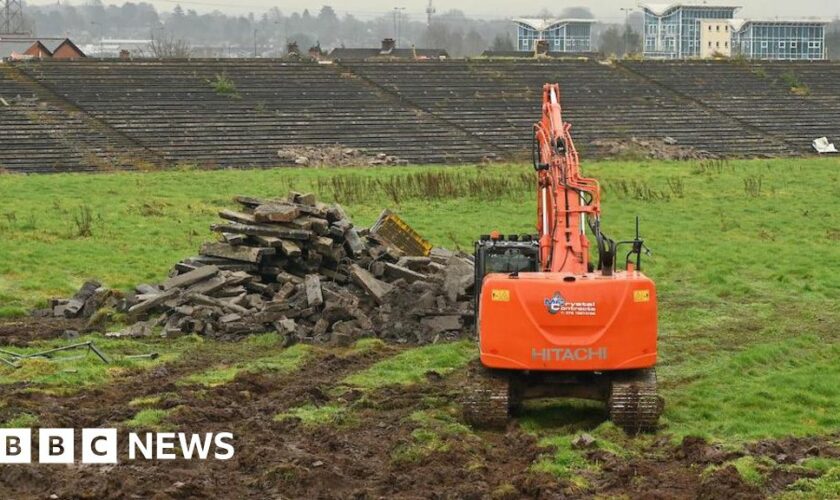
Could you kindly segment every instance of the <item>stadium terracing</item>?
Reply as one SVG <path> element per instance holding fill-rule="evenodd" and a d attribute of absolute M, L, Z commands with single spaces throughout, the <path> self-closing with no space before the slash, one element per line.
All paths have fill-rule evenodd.
<path fill-rule="evenodd" d="M 412 163 L 474 163 L 486 158 L 523 159 L 530 155 L 532 122 L 539 113 L 539 92 L 545 82 L 560 82 L 566 118 L 573 124 L 577 145 L 590 158 L 608 154 L 598 144 L 635 139 L 661 141 L 713 156 L 744 157 L 810 154 L 813 139 L 824 136 L 840 144 L 840 64 L 827 62 L 665 61 L 527 60 L 464 60 L 409 62 L 350 62 L 327 64 L 273 60 L 102 60 L 26 62 L 0 65 L 0 167 L 8 171 L 41 172 L 139 168 L 143 164 L 163 167 L 186 164 L 208 167 L 279 167 L 278 151 L 286 147 L 331 145 L 397 156 Z M 235 90 L 221 92 L 211 84 L 221 76 L 233 83 Z"/>

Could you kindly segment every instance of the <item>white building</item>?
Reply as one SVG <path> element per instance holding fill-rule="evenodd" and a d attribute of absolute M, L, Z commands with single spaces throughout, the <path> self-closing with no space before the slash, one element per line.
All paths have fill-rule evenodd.
<path fill-rule="evenodd" d="M 518 18 L 513 20 L 517 26 L 517 51 L 534 51 L 537 40 L 544 40 L 548 42 L 548 51 L 553 52 L 590 52 L 592 47 L 591 38 L 591 25 L 596 21 L 592 19 L 552 19 Z"/>

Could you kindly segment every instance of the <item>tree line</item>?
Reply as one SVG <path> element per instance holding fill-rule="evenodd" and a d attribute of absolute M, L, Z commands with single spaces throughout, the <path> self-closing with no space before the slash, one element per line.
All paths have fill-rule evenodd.
<path fill-rule="evenodd" d="M 339 15 L 333 7 L 325 5 L 316 10 L 285 13 L 275 6 L 262 14 L 230 15 L 217 10 L 202 13 L 176 5 L 171 11 L 161 12 L 147 2 L 127 2 L 121 5 L 106 5 L 100 0 L 89 0 L 83 4 L 26 5 L 25 15 L 28 29 L 39 36 L 68 36 L 78 43 L 97 43 L 103 39 L 131 39 L 150 40 L 150 55 L 253 56 L 273 57 L 284 55 L 288 43 L 294 41 L 303 52 L 313 46 L 326 50 L 337 47 L 378 47 L 383 38 L 395 38 L 399 47 L 416 47 L 444 49 L 453 57 L 476 56 L 486 50 L 515 51 L 516 28 L 508 19 L 485 20 L 470 18 L 460 10 L 450 10 L 433 16 L 430 23 L 425 15 L 407 15 L 400 11 L 384 13 L 369 19 L 361 19 L 350 13 Z M 627 23 L 595 23 L 592 28 L 594 49 L 609 55 L 621 55 L 640 52 L 642 48 L 643 19 L 641 13 L 633 12 L 627 18 Z M 569 7 L 555 12 L 544 10 L 525 17 L 595 18 L 587 7 Z M 840 59 L 840 21 L 836 20 L 828 28 L 826 43 L 830 55 Z"/>

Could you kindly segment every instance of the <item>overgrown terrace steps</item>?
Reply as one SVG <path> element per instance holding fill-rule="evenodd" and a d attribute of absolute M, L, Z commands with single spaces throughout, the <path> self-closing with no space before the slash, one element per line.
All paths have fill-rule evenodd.
<path fill-rule="evenodd" d="M 309 63 L 228 60 L 224 61 L 138 62 L 111 62 L 45 63 L 27 68 L 29 74 L 56 89 L 63 96 L 111 126 L 159 151 L 171 163 L 194 163 L 221 166 L 276 166 L 278 149 L 289 146 L 332 144 L 391 154 L 413 162 L 439 163 L 480 160 L 487 152 L 487 148 L 466 134 L 448 128 L 418 110 L 407 109 L 351 75 L 343 74 L 330 67 Z M 226 93 L 217 91 L 211 83 L 218 78 L 231 79 L 236 90 Z"/>
<path fill-rule="evenodd" d="M 20 170 L 30 172 L 52 172 L 68 170 L 82 171 L 91 170 L 138 168 L 149 165 L 160 165 L 160 159 L 156 154 L 55 94 L 43 84 L 32 80 L 16 66 L 0 65 L 0 94 L 9 106 L 0 103 L 0 127 L 3 131 L 0 152 L 0 167 L 10 170 Z"/>
<path fill-rule="evenodd" d="M 530 147 L 530 128 L 539 115 L 542 85 L 547 82 L 560 82 L 565 116 L 573 125 L 573 135 L 583 151 L 598 154 L 589 145 L 598 139 L 625 140 L 633 137 L 662 139 L 667 136 L 676 139 L 679 144 L 719 154 L 737 154 L 748 155 L 786 152 L 784 147 L 768 148 L 766 137 L 759 133 L 745 130 L 742 125 L 708 110 L 665 89 L 596 61 L 533 62 L 529 61 L 457 61 L 431 65 L 420 62 L 391 63 L 373 62 L 347 63 L 353 71 L 403 96 L 420 107 L 445 118 L 513 153 L 520 153 Z"/>
<path fill-rule="evenodd" d="M 770 137 L 780 139 L 797 153 L 811 152 L 811 142 L 818 137 L 827 136 L 835 141 L 840 139 L 840 94 L 837 90 L 840 73 L 840 65 L 828 63 L 767 63 L 755 64 L 712 61 L 660 62 L 655 63 L 633 62 L 621 63 L 632 70 L 667 88 L 701 102 L 722 114 L 762 131 Z M 790 79 L 804 85 L 798 88 L 792 87 Z M 798 90 L 807 95 L 797 95 Z"/>
<path fill-rule="evenodd" d="M 526 159 L 531 146 L 531 127 L 540 114 L 540 93 L 544 82 L 560 82 L 565 118 L 572 123 L 577 146 L 587 158 L 602 154 L 595 141 L 674 138 L 679 145 L 724 156 L 759 156 L 809 152 L 812 139 L 823 135 L 840 142 L 840 63 L 715 63 L 702 61 L 605 63 L 589 60 L 557 61 L 523 61 L 361 62 L 326 65 L 305 62 L 230 60 L 50 61 L 0 66 L 0 95 L 12 104 L 0 107 L 0 126 L 3 132 L 0 168 L 32 172 L 136 167 L 146 161 L 163 165 L 187 164 L 210 167 L 274 167 L 280 163 L 276 152 L 286 147 L 332 145 L 394 155 L 414 163 L 448 163 L 477 162 L 489 155 Z M 788 83 L 792 74 L 808 87 L 808 95 L 794 95 Z M 212 83 L 218 78 L 231 80 L 236 90 L 221 93 Z M 31 102 L 13 99 L 17 95 L 39 97 Z"/>

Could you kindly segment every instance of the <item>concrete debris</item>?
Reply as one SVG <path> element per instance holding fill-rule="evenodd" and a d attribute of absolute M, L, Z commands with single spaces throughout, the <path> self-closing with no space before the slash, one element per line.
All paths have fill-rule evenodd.
<path fill-rule="evenodd" d="M 447 262 L 444 272 L 445 276 L 444 278 L 443 289 L 449 300 L 453 302 L 466 295 L 468 290 L 472 288 L 474 281 L 474 268 L 472 262 L 457 256 L 453 255 Z"/>
<path fill-rule="evenodd" d="M 240 210 L 220 210 L 221 223 L 210 226 L 220 239 L 200 245 L 199 255 L 184 258 L 173 267 L 169 278 L 157 285 L 140 284 L 128 295 L 103 287 L 97 281 L 86 282 L 72 298 L 52 301 L 50 308 L 37 314 L 89 319 L 85 331 L 106 331 L 113 321 L 128 319 L 130 323 L 122 330 L 106 333 L 110 337 L 176 336 L 194 333 L 215 339 L 232 340 L 254 333 L 277 332 L 286 343 L 313 342 L 347 345 L 360 338 L 372 336 L 399 343 L 427 343 L 469 335 L 474 321 L 472 294 L 474 270 L 471 256 L 434 247 L 425 256 L 409 255 L 386 244 L 368 228 L 357 228 L 339 205 L 322 204 L 310 193 L 291 193 L 283 199 L 263 199 L 241 196 L 235 198 Z M 404 221 L 406 231 L 414 231 Z"/>
<path fill-rule="evenodd" d="M 330 166 L 357 166 L 380 165 L 404 165 L 409 163 L 396 156 L 383 153 L 370 153 L 358 149 L 324 145 L 315 147 L 302 146 L 298 147 L 288 147 L 278 150 L 278 158 L 282 164 L 301 166 L 319 167 Z"/>
<path fill-rule="evenodd" d="M 599 155 L 609 158 L 620 158 L 635 159 L 642 158 L 664 160 L 692 160 L 714 158 L 714 154 L 707 151 L 700 150 L 685 146 L 679 145 L 677 139 L 667 136 L 663 139 L 641 139 L 634 137 L 628 139 L 597 139 L 592 142 L 592 146 L 598 151 Z"/>
<path fill-rule="evenodd" d="M 596 439 L 591 435 L 587 433 L 582 433 L 574 438 L 571 442 L 572 448 L 577 449 L 586 449 L 593 448 L 596 444 Z"/>

